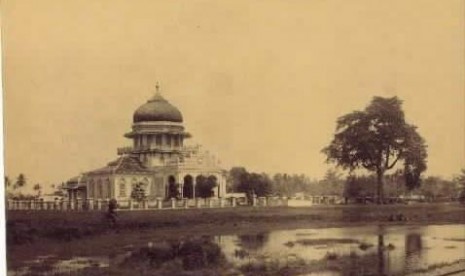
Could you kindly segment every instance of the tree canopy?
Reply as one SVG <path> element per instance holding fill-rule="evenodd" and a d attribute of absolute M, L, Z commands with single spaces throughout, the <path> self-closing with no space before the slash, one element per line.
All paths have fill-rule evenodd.
<path fill-rule="evenodd" d="M 231 169 L 229 177 L 229 181 L 232 186 L 234 191 L 238 192 L 242 192 L 246 194 L 250 202 L 253 195 L 262 196 L 266 196 L 272 193 L 272 181 L 268 175 L 264 173 L 261 174 L 257 173 L 252 173 L 248 172 L 245 168 L 241 167 L 236 167 Z"/>
<path fill-rule="evenodd" d="M 460 175 L 455 178 L 455 180 L 460 190 L 459 196 L 459 200 L 463 203 L 465 203 L 465 169 L 462 169 Z"/>
<path fill-rule="evenodd" d="M 17 178 L 16 182 L 13 188 L 15 189 L 20 188 L 18 189 L 25 187 L 26 185 L 26 178 L 24 174 L 20 173 Z"/>
<path fill-rule="evenodd" d="M 383 201 L 383 177 L 385 172 L 395 167 L 399 161 L 403 161 L 404 174 L 406 186 L 412 189 L 419 186 L 421 173 L 426 170 L 426 161 L 427 155 L 425 142 L 416 130 L 415 126 L 407 123 L 402 108 L 402 102 L 396 97 L 388 98 L 374 97 L 369 105 L 362 111 L 355 111 L 338 118 L 335 135 L 329 146 L 323 149 L 323 153 L 327 155 L 327 161 L 334 163 L 345 169 L 353 170 L 362 168 L 377 174 L 377 192 L 378 204 Z"/>
<path fill-rule="evenodd" d="M 199 197 L 203 198 L 207 198 L 212 197 L 214 193 L 213 190 L 217 185 L 217 178 L 214 176 L 208 176 L 208 177 L 201 175 L 199 175 L 196 179 L 196 195 Z"/>
<path fill-rule="evenodd" d="M 146 193 L 144 187 L 145 187 L 144 183 L 138 182 L 133 187 L 131 193 L 131 198 L 138 202 L 144 201 L 146 197 Z"/>
<path fill-rule="evenodd" d="M 38 183 L 34 185 L 33 190 L 36 191 L 38 196 L 40 196 L 41 191 L 42 187 L 39 183 Z"/>

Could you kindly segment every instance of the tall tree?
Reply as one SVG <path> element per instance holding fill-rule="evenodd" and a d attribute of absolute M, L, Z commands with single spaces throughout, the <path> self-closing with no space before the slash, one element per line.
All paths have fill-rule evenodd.
<path fill-rule="evenodd" d="M 395 167 L 399 160 L 403 161 L 406 186 L 412 189 L 419 186 L 421 173 L 426 170 L 426 160 L 427 154 L 424 139 L 416 132 L 416 127 L 406 122 L 401 101 L 396 97 L 388 98 L 374 97 L 369 105 L 362 111 L 355 111 L 338 118 L 335 136 L 329 145 L 321 151 L 326 154 L 328 162 L 332 162 L 345 169 L 353 170 L 363 168 L 375 173 L 377 177 L 377 202 L 382 204 L 384 195 L 383 190 L 383 180 L 385 172 Z"/>
<path fill-rule="evenodd" d="M 8 176 L 6 176 L 5 175 L 4 180 L 5 189 L 7 189 L 11 186 L 11 182 Z"/>
<path fill-rule="evenodd" d="M 24 174 L 20 173 L 17 178 L 16 182 L 14 186 L 14 189 L 20 189 L 26 186 L 26 178 Z"/>
<path fill-rule="evenodd" d="M 333 169 L 330 169 L 326 171 L 324 178 L 320 181 L 321 183 L 323 194 L 328 195 L 342 195 L 343 193 L 345 180 L 341 177 L 343 176 L 338 171 Z"/>
<path fill-rule="evenodd" d="M 234 167 L 230 169 L 227 180 L 228 185 L 228 189 L 230 192 L 233 191 L 237 191 L 242 182 L 245 181 L 246 178 L 248 174 L 247 170 L 243 167 Z"/>
<path fill-rule="evenodd" d="M 462 169 L 460 175 L 456 177 L 455 177 L 454 181 L 457 183 L 458 187 L 460 190 L 459 194 L 459 198 L 460 202 L 465 203 L 465 169 Z"/>
<path fill-rule="evenodd" d="M 196 178 L 196 196 L 203 198 L 207 198 L 212 197 L 214 193 L 213 190 L 217 185 L 217 178 L 214 176 L 210 176 L 206 177 L 201 175 Z"/>
<path fill-rule="evenodd" d="M 37 192 L 37 196 L 40 196 L 42 187 L 39 183 L 38 183 L 34 185 L 33 190 Z"/>

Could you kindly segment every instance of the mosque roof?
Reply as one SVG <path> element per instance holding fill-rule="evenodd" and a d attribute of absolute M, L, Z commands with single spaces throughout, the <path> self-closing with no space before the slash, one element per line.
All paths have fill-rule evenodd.
<path fill-rule="evenodd" d="M 99 174 L 107 174 L 115 173 L 113 174 L 124 173 L 147 173 L 152 172 L 144 166 L 139 160 L 138 158 L 130 155 L 124 155 L 113 161 L 108 163 L 107 166 L 91 171 L 87 172 L 86 175 Z"/>
<path fill-rule="evenodd" d="M 135 112 L 133 116 L 133 123 L 143 122 L 164 121 L 182 123 L 183 119 L 181 112 L 174 106 L 161 96 L 158 89 L 159 89 L 157 84 L 157 91 L 155 95 L 144 104 L 139 107 Z"/>

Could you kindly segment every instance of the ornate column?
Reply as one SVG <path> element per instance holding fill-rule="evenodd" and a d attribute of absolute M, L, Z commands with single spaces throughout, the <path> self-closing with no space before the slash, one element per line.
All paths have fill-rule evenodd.
<path fill-rule="evenodd" d="M 196 178 L 198 176 L 195 176 L 194 178 L 193 176 L 192 183 L 192 189 L 193 189 L 192 191 L 193 199 L 196 199 Z"/>

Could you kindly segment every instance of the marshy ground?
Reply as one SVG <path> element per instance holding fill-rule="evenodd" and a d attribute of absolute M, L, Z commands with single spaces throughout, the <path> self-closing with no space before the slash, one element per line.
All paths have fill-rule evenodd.
<path fill-rule="evenodd" d="M 366 275 L 376 275 L 380 265 L 373 266 L 388 255 L 406 251 L 406 243 L 419 244 L 414 227 L 423 227 L 420 234 L 423 240 L 427 237 L 428 242 L 424 242 L 420 251 L 435 250 L 443 243 L 445 252 L 458 252 L 465 243 L 462 236 L 440 237 L 431 234 L 430 225 L 452 225 L 456 228 L 465 225 L 465 206 L 457 204 L 417 204 L 413 205 L 316 206 L 305 208 L 263 208 L 243 207 L 232 209 L 202 209 L 119 212 L 117 229 L 109 228 L 102 213 L 88 212 L 36 212 L 16 211 L 7 213 L 8 270 L 13 274 L 25 267 L 32 268 L 22 274 L 32 272 L 42 274 L 67 273 L 56 269 L 57 263 L 81 268 L 81 273 L 99 275 L 103 274 L 126 275 L 135 270 L 142 274 L 153 275 L 243 275 L 296 275 L 308 273 L 340 273 L 326 275 L 348 275 L 340 272 L 363 268 Z M 395 229 L 403 226 L 401 241 L 390 241 L 389 230 L 381 248 L 378 239 L 383 231 L 379 229 Z M 449 266 L 465 256 L 459 256 L 458 260 L 422 265 L 416 270 L 428 271 L 428 266 Z M 287 252 L 285 257 L 274 253 L 272 248 L 278 248 L 277 252 Z M 376 228 L 363 233 L 367 224 Z M 106 256 L 104 261 L 99 262 L 98 256 Z M 435 245 L 434 249 L 428 249 L 427 243 Z M 342 232 L 330 229 L 350 229 Z M 319 256 L 310 259 L 306 255 Z"/>

